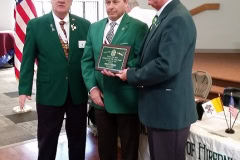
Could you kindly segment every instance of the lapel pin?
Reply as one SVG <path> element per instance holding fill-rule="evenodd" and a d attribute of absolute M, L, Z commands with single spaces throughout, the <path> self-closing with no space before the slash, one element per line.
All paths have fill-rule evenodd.
<path fill-rule="evenodd" d="M 52 25 L 54 24 L 50 24 L 50 26 L 52 30 L 53 33 L 55 30 L 54 26 Z"/>
<path fill-rule="evenodd" d="M 123 31 L 127 29 L 129 27 L 127 25 L 123 27 L 122 30 Z"/>
<path fill-rule="evenodd" d="M 74 31 L 74 30 L 78 28 L 74 25 L 76 24 L 71 24 L 72 31 Z"/>
<path fill-rule="evenodd" d="M 127 26 L 124 26 L 122 29 L 122 31 L 126 30 L 127 28 Z"/>

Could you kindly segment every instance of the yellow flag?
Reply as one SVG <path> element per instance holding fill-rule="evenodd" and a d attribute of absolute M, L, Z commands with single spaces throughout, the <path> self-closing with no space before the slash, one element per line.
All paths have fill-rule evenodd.
<path fill-rule="evenodd" d="M 202 105 L 202 106 L 204 110 L 207 115 L 211 115 L 216 114 L 223 111 L 223 107 L 222 104 L 221 99 L 222 98 L 219 97 L 215 98 L 203 104 Z"/>
<path fill-rule="evenodd" d="M 224 111 L 223 110 L 223 108 L 220 97 L 216 97 L 218 98 L 215 98 L 212 100 L 211 101 L 217 113 Z"/>

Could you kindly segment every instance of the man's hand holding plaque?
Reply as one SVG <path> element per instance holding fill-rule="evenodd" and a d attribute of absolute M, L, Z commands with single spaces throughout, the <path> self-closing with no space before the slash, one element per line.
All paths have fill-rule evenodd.
<path fill-rule="evenodd" d="M 111 45 L 107 44 L 103 44 L 100 55 L 99 56 L 98 62 L 96 65 L 96 69 L 102 71 L 103 74 L 108 72 L 117 73 L 122 70 L 125 69 L 127 62 L 128 56 L 130 51 L 130 47 L 129 46 Z"/>

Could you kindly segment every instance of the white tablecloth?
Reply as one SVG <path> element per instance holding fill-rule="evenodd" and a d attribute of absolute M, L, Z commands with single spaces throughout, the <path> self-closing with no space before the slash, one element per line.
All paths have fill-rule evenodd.
<path fill-rule="evenodd" d="M 233 129 L 235 130 L 235 134 L 228 134 L 224 132 L 227 127 L 226 121 L 224 117 L 225 117 L 223 113 L 221 113 L 217 115 L 197 122 L 191 126 L 191 130 L 186 148 L 186 160 L 240 160 L 240 125 L 239 121 L 236 121 Z M 226 113 L 227 115 L 226 116 L 228 120 L 228 122 L 230 122 L 228 113 Z M 232 124 L 234 119 L 232 117 Z"/>
<path fill-rule="evenodd" d="M 237 119 L 234 126 L 235 134 L 228 134 L 224 132 L 227 127 L 225 117 L 223 113 L 219 113 L 218 115 L 207 118 L 204 114 L 202 122 L 201 120 L 191 125 L 190 133 L 186 147 L 186 160 L 240 160 L 240 123 Z M 139 160 L 150 160 L 149 150 L 147 136 L 142 134 L 140 138 L 139 155 Z M 229 114 L 226 112 L 226 116 L 229 123 Z M 234 118 L 231 122 L 233 123 Z"/>

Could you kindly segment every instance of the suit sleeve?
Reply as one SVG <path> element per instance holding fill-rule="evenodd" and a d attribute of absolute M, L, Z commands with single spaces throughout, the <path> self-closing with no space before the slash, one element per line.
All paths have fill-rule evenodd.
<path fill-rule="evenodd" d="M 89 92 L 91 88 L 97 86 L 97 83 L 95 77 L 95 65 L 94 54 L 92 45 L 91 28 L 92 28 L 90 24 L 90 27 L 88 33 L 87 39 L 84 50 L 83 56 L 81 61 L 82 73 L 85 84 L 88 90 Z"/>
<path fill-rule="evenodd" d="M 20 72 L 19 89 L 19 95 L 31 95 L 32 93 L 33 76 L 34 72 L 34 64 L 36 56 L 36 45 L 32 23 L 34 21 L 29 21 L 28 25 L 27 25 L 25 42 L 23 51 L 23 55 L 22 60 Z"/>
<path fill-rule="evenodd" d="M 141 68 L 133 68 L 128 70 L 127 75 L 128 82 L 133 85 L 151 86 L 162 83 L 170 79 L 179 73 L 183 62 L 186 55 L 187 50 L 195 44 L 194 38 L 196 38 L 195 33 L 191 31 L 193 31 L 192 25 L 189 27 L 187 20 L 182 17 L 178 16 L 171 19 L 165 27 L 162 32 L 161 37 L 159 36 L 156 42 L 150 42 L 148 45 L 152 45 L 151 43 L 159 43 L 155 50 L 148 51 L 144 54 L 156 54 L 151 52 L 157 52 L 157 56 L 144 66 Z M 157 34 L 159 33 L 154 33 Z"/>

